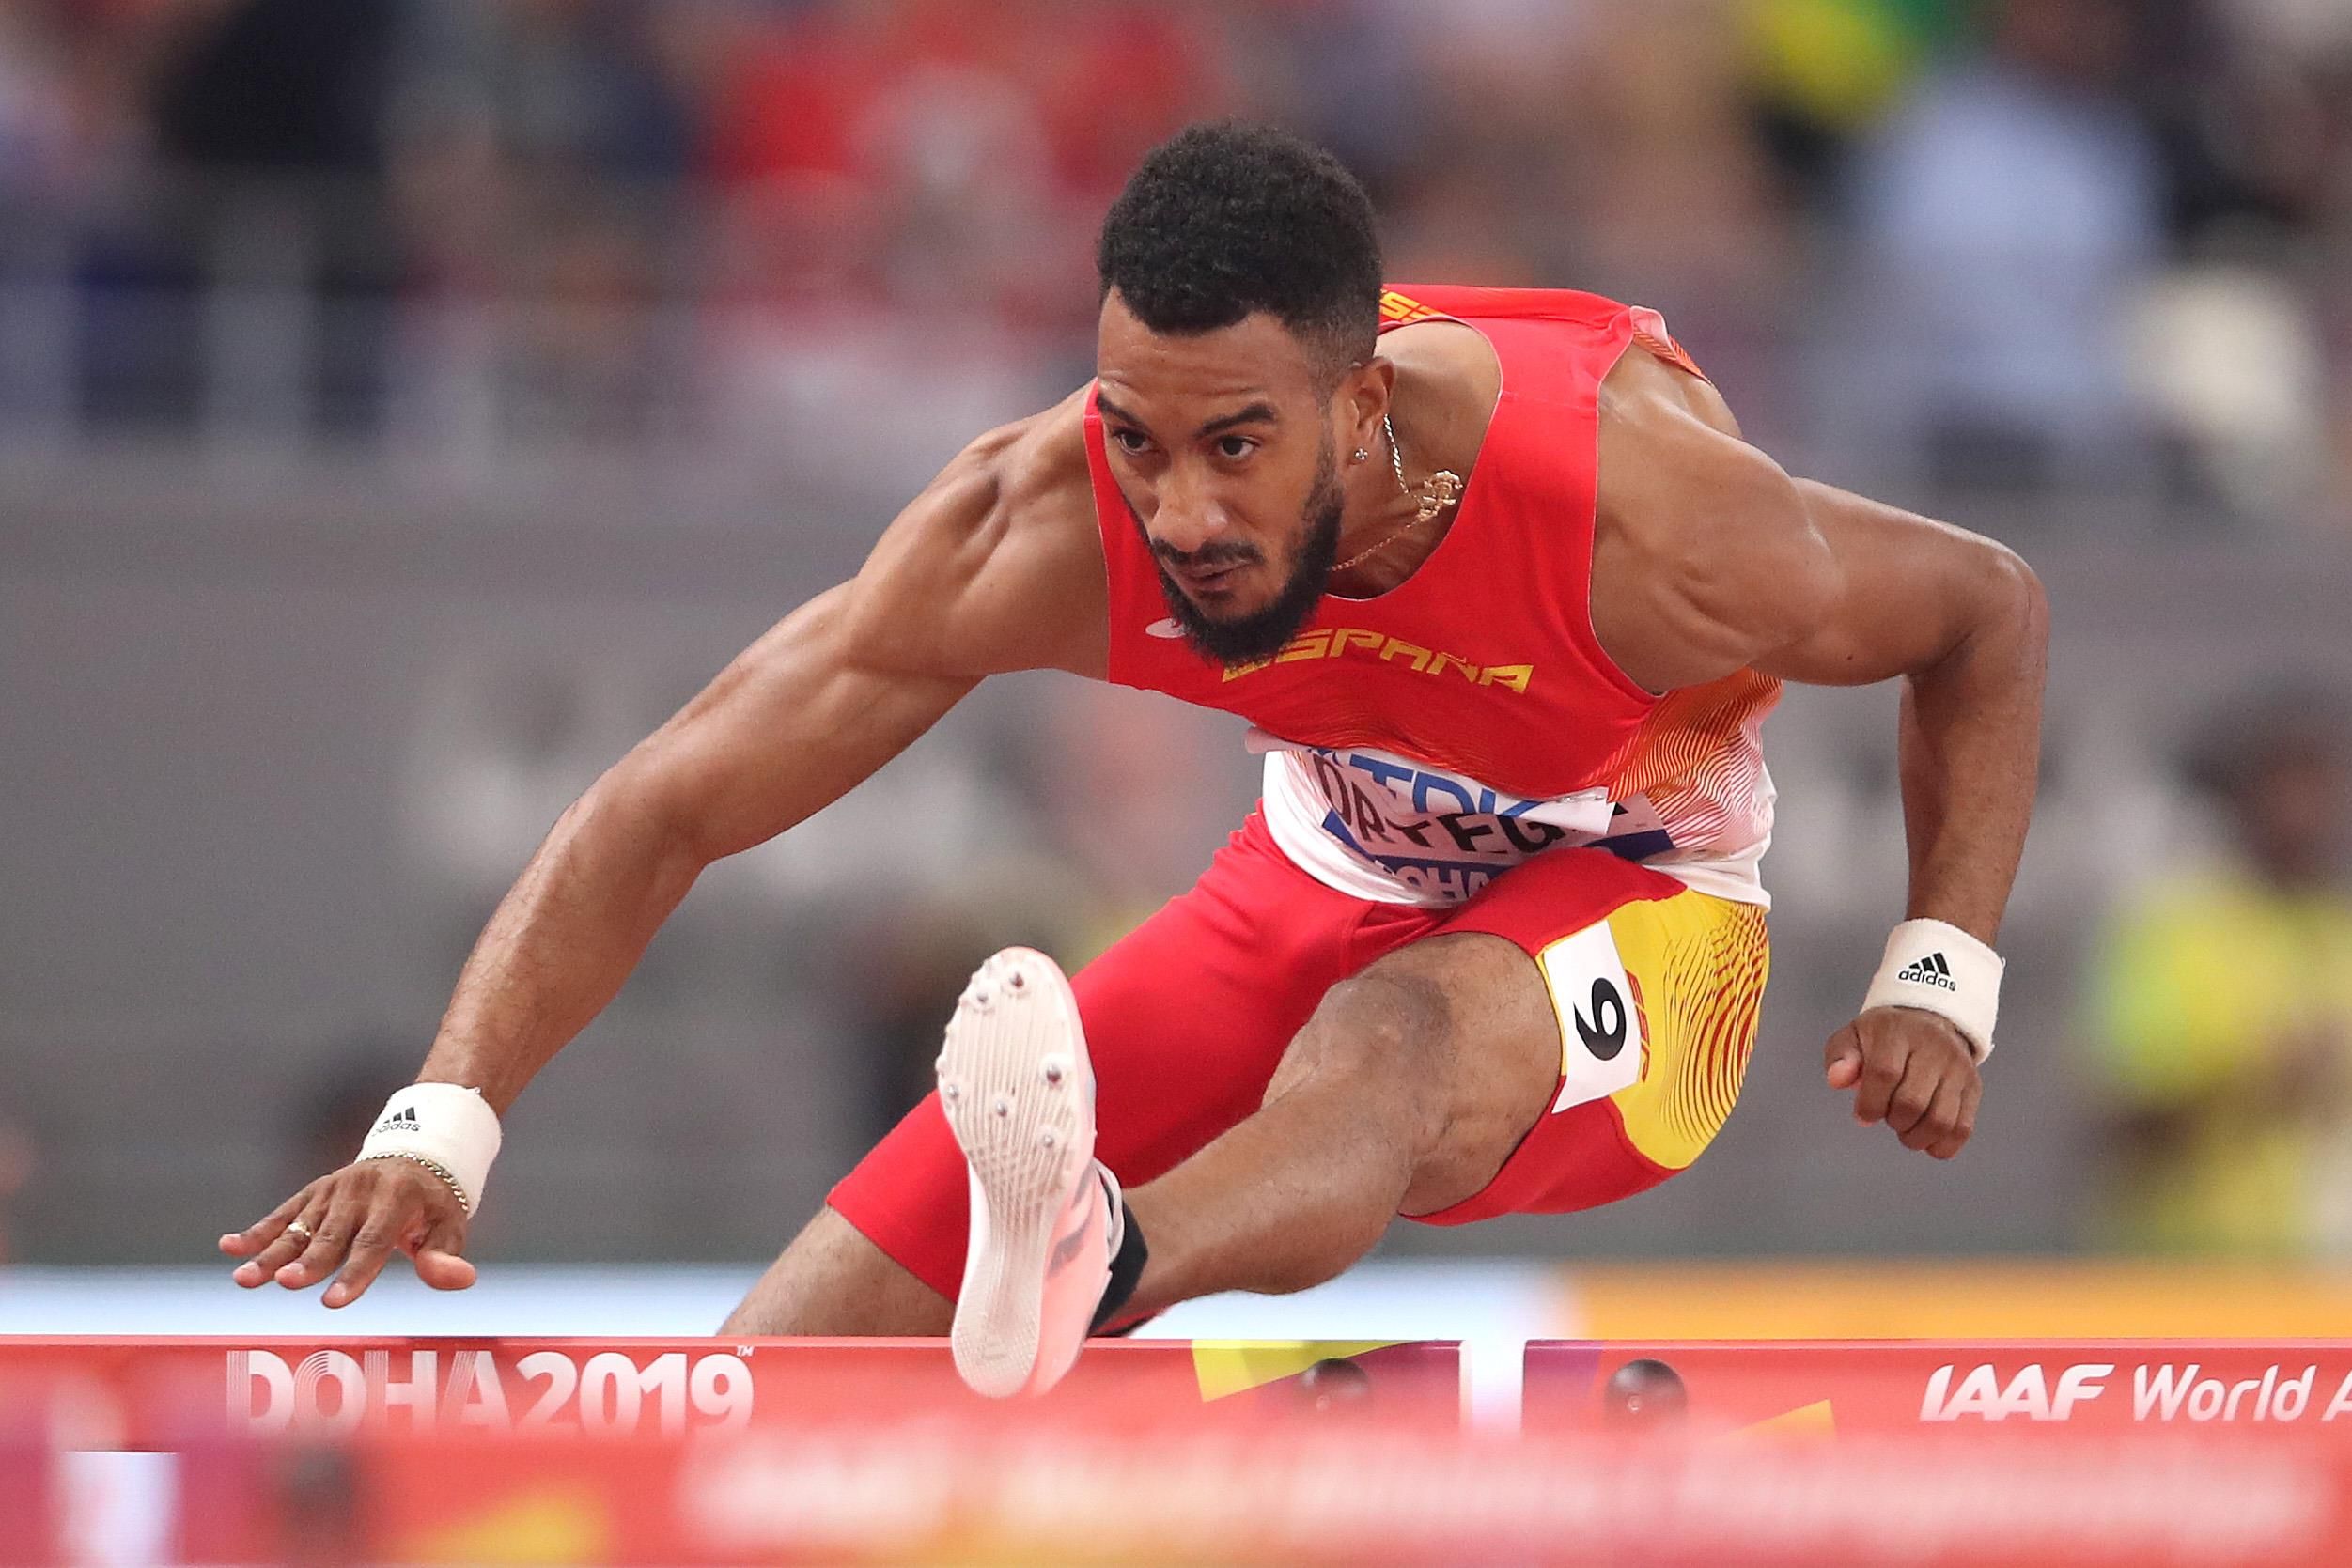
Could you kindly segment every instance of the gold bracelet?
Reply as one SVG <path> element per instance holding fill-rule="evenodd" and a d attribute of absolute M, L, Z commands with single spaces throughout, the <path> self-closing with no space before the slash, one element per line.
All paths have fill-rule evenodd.
<path fill-rule="evenodd" d="M 363 1162 L 384 1159 L 398 1159 L 410 1161 L 426 1169 L 443 1181 L 457 1198 L 465 1216 L 471 1217 L 472 1203 L 461 1186 L 451 1172 L 438 1162 L 420 1155 L 404 1152 L 389 1152 L 363 1157 Z"/>

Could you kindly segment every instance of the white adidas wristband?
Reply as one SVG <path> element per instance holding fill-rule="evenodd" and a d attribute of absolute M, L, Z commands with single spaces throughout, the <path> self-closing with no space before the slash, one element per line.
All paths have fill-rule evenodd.
<path fill-rule="evenodd" d="M 1934 1012 L 1951 1021 L 1967 1041 L 1976 1061 L 1982 1063 L 1992 1051 L 2003 961 L 1993 949 L 1962 929 L 1939 920 L 1919 919 L 1905 921 L 1890 935 L 1881 965 L 1863 1000 L 1862 1010 L 1890 1006 Z"/>
<path fill-rule="evenodd" d="M 469 1216 L 478 1216 L 487 1174 L 503 1141 L 500 1121 L 477 1090 L 446 1083 L 428 1082 L 410 1085 L 394 1094 L 364 1142 L 357 1159 L 403 1158 L 426 1166 L 450 1184 Z"/>

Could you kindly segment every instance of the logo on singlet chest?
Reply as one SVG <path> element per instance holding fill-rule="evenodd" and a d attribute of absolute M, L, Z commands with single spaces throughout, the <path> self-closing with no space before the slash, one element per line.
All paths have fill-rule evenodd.
<path fill-rule="evenodd" d="M 1244 678 L 1275 665 L 1326 660 L 1371 660 L 1394 665 L 1432 678 L 1458 678 L 1474 687 L 1492 687 L 1525 695 L 1533 682 L 1536 668 L 1532 662 L 1477 663 L 1458 654 L 1427 648 L 1380 631 L 1358 628 L 1316 629 L 1301 634 L 1270 660 L 1231 667 L 1223 673 L 1225 683 Z"/>

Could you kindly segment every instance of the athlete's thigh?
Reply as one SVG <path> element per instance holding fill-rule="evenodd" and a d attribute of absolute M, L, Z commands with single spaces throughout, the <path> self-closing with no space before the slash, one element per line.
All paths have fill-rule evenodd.
<path fill-rule="evenodd" d="M 1444 932 L 1479 931 L 1506 939 L 1527 955 L 1547 990 L 1560 1042 L 1560 1074 L 1548 1104 L 1486 1189 L 1447 1210 L 1420 1218 L 1453 1224 L 1513 1212 L 1563 1212 L 1614 1201 L 1656 1185 L 1693 1163 L 1724 1124 L 1737 1097 L 1754 1040 L 1769 954 L 1761 908 L 1702 894 L 1663 875 L 1592 849 L 1551 850 L 1502 877 L 1441 928 Z"/>
<path fill-rule="evenodd" d="M 1072 978 L 1097 1084 L 1097 1156 L 1130 1186 L 1155 1179 L 1256 1109 L 1285 1048 L 1329 988 L 1363 959 L 1359 936 L 1368 907 L 1315 882 L 1283 858 L 1255 817 L 1217 857 L 1199 881 Z M 952 1297 L 960 1282 L 968 1217 L 966 1170 L 933 1094 L 913 1110 L 837 1188 L 829 1202 L 851 1225 L 926 1283 Z"/>
<path fill-rule="evenodd" d="M 1354 1094 L 1351 1140 L 1362 1147 L 1381 1140 L 1410 1159 L 1410 1175 L 1397 1208 L 1408 1215 L 1437 1210 L 1470 1198 L 1491 1181 L 1550 1096 L 1559 1061 L 1558 1032 L 1541 975 L 1513 943 L 1486 933 L 1438 931 L 1400 943 L 1333 989 L 1285 1054 L 1268 1094 L 1269 1104 L 1296 1090 L 1336 1090 Z"/>

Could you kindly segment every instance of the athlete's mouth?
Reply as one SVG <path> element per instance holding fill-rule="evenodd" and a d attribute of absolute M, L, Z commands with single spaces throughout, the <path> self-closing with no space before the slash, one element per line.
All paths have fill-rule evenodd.
<path fill-rule="evenodd" d="M 1218 596 L 1230 590 L 1235 577 L 1247 563 L 1230 562 L 1205 568 L 1176 568 L 1173 573 L 1182 586 L 1194 596 Z"/>

